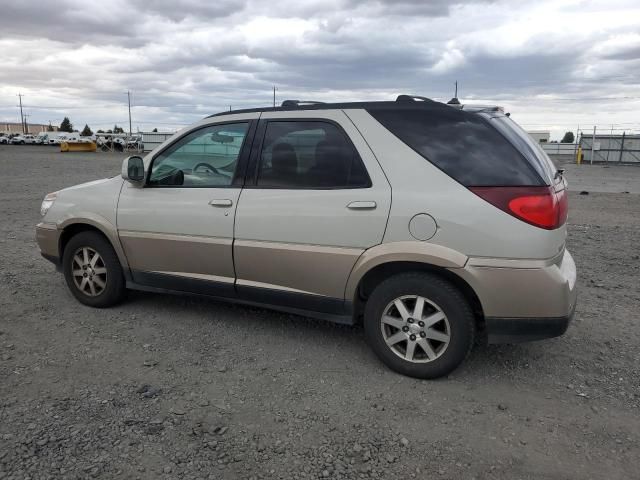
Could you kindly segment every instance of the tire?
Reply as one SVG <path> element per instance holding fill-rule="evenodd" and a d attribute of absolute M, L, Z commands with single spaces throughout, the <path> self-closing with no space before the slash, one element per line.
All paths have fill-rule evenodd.
<path fill-rule="evenodd" d="M 393 276 L 380 283 L 371 294 L 365 306 L 364 325 L 367 342 L 376 354 L 390 369 L 407 376 L 423 379 L 433 379 L 447 375 L 460 365 L 465 359 L 473 346 L 475 334 L 475 319 L 472 309 L 463 295 L 452 284 L 438 276 L 430 273 L 412 272 Z M 422 316 L 417 308 L 419 303 L 423 305 Z M 403 312 L 398 307 L 398 302 L 405 307 Z"/>
<path fill-rule="evenodd" d="M 125 283 L 122 268 L 113 247 L 102 235 L 96 232 L 86 231 L 73 236 L 66 245 L 63 255 L 63 269 L 66 282 L 68 287 L 77 300 L 86 305 L 98 308 L 103 308 L 115 305 L 122 301 L 125 295 Z M 85 251 L 88 259 L 88 263 L 85 259 Z"/>

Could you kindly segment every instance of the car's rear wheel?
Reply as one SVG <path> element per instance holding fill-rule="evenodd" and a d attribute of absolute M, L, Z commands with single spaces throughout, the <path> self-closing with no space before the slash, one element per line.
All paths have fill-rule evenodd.
<path fill-rule="evenodd" d="M 73 295 L 83 304 L 99 308 L 109 307 L 118 303 L 125 297 L 125 284 L 122 268 L 113 247 L 102 235 L 96 232 L 81 232 L 70 239 L 64 250 L 63 259 L 63 268 L 66 282 Z"/>
<path fill-rule="evenodd" d="M 475 320 L 473 312 L 464 296 L 450 283 L 434 274 L 416 272 L 397 275 L 389 278 L 377 286 L 370 296 L 365 307 L 365 331 L 368 343 L 381 360 L 390 368 L 405 375 L 420 378 L 437 378 L 448 374 L 463 362 L 472 348 L 475 332 Z"/>

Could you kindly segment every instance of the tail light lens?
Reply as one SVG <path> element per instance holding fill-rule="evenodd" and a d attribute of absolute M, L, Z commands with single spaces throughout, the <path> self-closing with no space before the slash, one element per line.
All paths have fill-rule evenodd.
<path fill-rule="evenodd" d="M 549 230 L 557 229 L 566 222 L 568 210 L 568 199 L 564 180 L 560 180 L 555 186 L 529 187 L 469 187 L 474 193 L 501 210 L 519 219 L 537 227 Z"/>

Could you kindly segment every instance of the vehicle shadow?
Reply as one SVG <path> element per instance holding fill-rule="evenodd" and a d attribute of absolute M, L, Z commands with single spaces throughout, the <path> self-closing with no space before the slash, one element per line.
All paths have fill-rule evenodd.
<path fill-rule="evenodd" d="M 204 297 L 180 296 L 133 291 L 129 295 L 129 301 L 124 304 L 128 309 L 144 311 L 155 310 L 177 322 L 195 322 L 205 329 L 215 323 L 217 328 L 238 331 L 240 339 L 244 335 L 276 336 L 286 350 L 288 342 L 295 349 L 315 349 L 319 347 L 334 349 L 333 354 L 339 354 L 345 361 L 366 362 L 379 368 L 381 364 L 365 342 L 363 325 L 343 325 L 308 317 L 251 306 L 241 305 Z M 519 344 L 488 345 L 482 340 L 477 342 L 466 361 L 451 375 L 461 380 L 466 378 L 470 379 L 489 372 L 493 375 L 506 375 L 526 373 L 530 369 L 535 369 L 539 373 L 550 369 L 549 354 L 558 348 L 556 343 L 564 341 L 562 337 L 545 341 Z"/>

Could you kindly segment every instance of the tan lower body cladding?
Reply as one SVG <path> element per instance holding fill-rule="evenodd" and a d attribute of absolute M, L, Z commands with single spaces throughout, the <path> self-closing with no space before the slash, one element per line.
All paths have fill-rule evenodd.
<path fill-rule="evenodd" d="M 131 269 L 135 270 L 160 273 L 189 278 L 222 282 L 233 282 L 236 277 L 238 285 L 325 296 L 343 299 L 345 285 L 353 266 L 363 251 L 359 249 L 258 241 L 236 240 L 206 237 L 145 232 L 121 231 L 120 238 Z"/>
<path fill-rule="evenodd" d="M 164 273 L 183 277 L 228 282 L 233 282 L 235 276 L 233 268 L 232 251 L 232 240 L 223 238 L 167 234 L 146 232 L 120 231 L 120 238 L 131 269 L 141 271 Z"/>
<path fill-rule="evenodd" d="M 362 253 L 363 249 L 353 248 L 329 247 L 322 246 L 259 241 L 236 240 L 234 246 L 234 257 L 238 285 L 255 286 L 319 295 L 342 299 L 346 283 L 352 268 Z"/>

